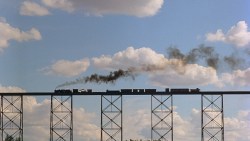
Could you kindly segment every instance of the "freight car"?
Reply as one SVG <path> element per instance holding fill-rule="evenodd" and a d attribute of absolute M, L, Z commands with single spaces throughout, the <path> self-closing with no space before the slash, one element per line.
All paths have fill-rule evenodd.
<path fill-rule="evenodd" d="M 199 88 L 193 89 L 184 88 L 172 89 L 166 88 L 166 92 L 175 93 L 188 93 L 186 94 L 191 93 L 199 93 L 200 91 L 200 89 Z"/>

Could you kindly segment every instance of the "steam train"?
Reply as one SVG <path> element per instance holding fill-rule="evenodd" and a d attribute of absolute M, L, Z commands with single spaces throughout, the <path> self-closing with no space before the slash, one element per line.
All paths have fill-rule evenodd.
<path fill-rule="evenodd" d="M 156 93 L 156 89 L 120 89 L 122 90 L 118 91 L 107 90 L 107 93 L 120 93 L 125 94 L 132 93 L 136 94 L 143 93 L 148 94 L 152 93 Z M 200 89 L 198 88 L 194 89 L 182 88 L 174 89 L 166 88 L 165 91 L 167 93 L 199 93 L 200 91 Z M 66 93 L 64 94 L 69 93 L 92 93 L 92 89 L 72 89 L 74 90 L 66 89 L 58 89 L 53 92 L 55 93 L 63 93 L 61 94 Z"/>
<path fill-rule="evenodd" d="M 68 89 L 57 89 L 53 91 L 55 92 L 53 93 L 87 93 L 85 92 L 91 93 L 92 91 L 92 89 L 72 89 L 74 90 Z"/>

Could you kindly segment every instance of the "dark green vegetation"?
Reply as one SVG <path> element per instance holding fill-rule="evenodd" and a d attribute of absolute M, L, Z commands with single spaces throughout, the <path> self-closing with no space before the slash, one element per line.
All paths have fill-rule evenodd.
<path fill-rule="evenodd" d="M 15 139 L 10 135 L 6 134 L 8 135 L 5 137 L 5 141 L 21 141 L 21 139 L 22 138 L 18 137 Z"/>
<path fill-rule="evenodd" d="M 125 141 L 151 141 L 149 140 L 141 140 L 143 139 L 136 140 L 130 139 Z M 151 140 L 154 141 L 162 141 L 160 140 Z"/>

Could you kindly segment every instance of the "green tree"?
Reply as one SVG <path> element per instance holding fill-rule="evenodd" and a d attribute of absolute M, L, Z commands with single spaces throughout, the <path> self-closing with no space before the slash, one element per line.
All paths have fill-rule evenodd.
<path fill-rule="evenodd" d="M 14 138 L 11 136 L 7 134 L 6 138 L 5 136 L 5 141 L 14 141 Z"/>
<path fill-rule="evenodd" d="M 14 140 L 16 141 L 21 141 L 21 138 L 19 137 Z"/>
<path fill-rule="evenodd" d="M 15 139 L 10 135 L 6 134 L 8 135 L 5 137 L 5 141 L 21 141 L 21 139 L 22 138 L 18 137 Z"/>

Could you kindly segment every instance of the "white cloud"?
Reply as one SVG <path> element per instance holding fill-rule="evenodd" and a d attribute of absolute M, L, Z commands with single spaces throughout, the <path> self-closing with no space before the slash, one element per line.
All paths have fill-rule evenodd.
<path fill-rule="evenodd" d="M 152 16 L 156 14 L 162 6 L 164 2 L 164 0 L 116 0 L 101 0 L 103 1 L 97 0 L 42 0 L 43 3 L 47 6 L 52 7 L 50 8 L 55 8 L 63 10 L 70 12 L 75 11 L 83 11 L 85 14 L 90 15 L 94 15 L 98 16 L 107 15 L 112 14 L 110 15 L 116 14 L 127 15 L 141 17 Z"/>
<path fill-rule="evenodd" d="M 5 93 L 18 92 L 27 92 L 23 89 L 15 86 L 4 86 L 0 85 L 0 93 Z"/>
<path fill-rule="evenodd" d="M 69 0 L 42 0 L 43 4 L 47 6 L 52 8 L 59 9 L 69 12 L 75 11 L 74 10 L 73 1 Z"/>
<path fill-rule="evenodd" d="M 242 110 L 240 111 L 239 111 L 236 117 L 225 117 L 224 121 L 225 127 L 225 140 L 232 141 L 248 141 L 250 140 L 250 136 L 249 133 L 247 133 L 250 129 L 250 121 L 249 119 L 250 115 L 250 111 L 246 110 Z"/>
<path fill-rule="evenodd" d="M 126 107 L 130 109 L 130 111 L 125 112 L 128 113 L 125 117 L 124 115 L 124 122 L 123 127 L 124 131 L 123 132 L 127 135 L 123 138 L 128 140 L 131 139 L 143 139 L 148 138 L 149 140 L 149 134 L 143 132 L 143 130 L 147 130 L 147 128 L 149 132 L 150 130 L 150 122 L 151 124 L 150 111 L 147 109 L 141 109 L 135 110 L 131 107 Z"/>
<path fill-rule="evenodd" d="M 215 32 L 217 33 L 210 33 L 206 34 L 206 40 L 209 41 L 215 42 L 218 41 L 229 43 L 237 46 L 238 47 L 246 47 L 250 42 L 250 32 L 248 30 L 248 26 L 246 22 L 244 21 L 239 21 L 236 25 L 232 26 L 231 29 L 228 30 L 227 33 L 223 33 L 222 29 L 219 29 Z"/>
<path fill-rule="evenodd" d="M 97 120 L 99 119 L 96 117 L 96 113 L 89 113 L 84 110 L 84 108 L 80 108 L 76 109 L 75 107 L 74 111 L 74 115 L 77 115 L 75 116 L 74 117 L 74 130 L 76 137 L 73 138 L 77 140 L 81 140 L 83 139 L 87 141 L 95 141 L 100 140 L 100 127 L 97 126 L 94 122 L 95 122 L 94 119 Z"/>
<path fill-rule="evenodd" d="M 181 86 L 203 85 L 207 85 L 212 84 L 217 86 L 221 86 L 220 82 L 219 84 L 218 81 L 217 71 L 210 67 L 206 67 L 200 66 L 196 64 L 188 64 L 178 69 L 182 69 L 185 70 L 184 72 L 180 74 L 180 73 L 172 69 L 166 70 L 168 71 L 163 71 L 159 73 L 153 74 L 152 73 L 149 77 L 151 81 L 154 85 L 162 86 L 162 87 Z"/>
<path fill-rule="evenodd" d="M 1 18 L 0 23 L 0 50 L 4 50 L 2 49 L 8 47 L 9 43 L 10 40 L 14 40 L 20 42 L 32 40 L 41 40 L 42 37 L 40 33 L 36 28 L 32 28 L 28 31 L 21 31 L 20 29 L 13 27 L 7 23 L 5 19 L 3 18 Z"/>
<path fill-rule="evenodd" d="M 134 68 L 145 66 L 145 67 L 150 65 L 160 67 L 164 67 L 166 64 L 168 60 L 165 58 L 163 54 L 159 54 L 150 48 L 143 47 L 138 49 L 136 49 L 132 47 L 128 47 L 126 50 L 115 53 L 113 56 L 102 55 L 101 57 L 95 57 L 92 59 L 95 66 L 99 67 L 100 68 L 113 69 L 117 69 L 121 68 L 122 69 L 126 69 L 132 67 L 136 67 Z"/>
<path fill-rule="evenodd" d="M 41 102 L 38 102 L 35 97 L 24 97 L 24 129 L 25 131 L 24 136 L 24 140 L 31 141 L 42 141 L 49 140 L 50 119 L 50 100 L 45 99 Z M 74 113 L 73 119 L 74 129 L 74 140 L 81 140 L 83 139 L 87 141 L 95 141 L 100 140 L 100 130 L 98 126 L 93 123 L 93 122 L 96 118 L 96 117 L 95 113 L 90 113 L 86 112 L 83 108 L 75 108 L 73 109 Z"/>
<path fill-rule="evenodd" d="M 222 30 L 220 29 L 219 29 L 215 32 L 217 33 L 208 33 L 206 36 L 206 40 L 211 41 L 223 41 L 224 43 L 225 39 L 226 41 L 225 36 Z"/>
<path fill-rule="evenodd" d="M 72 76 L 76 76 L 86 71 L 90 64 L 88 59 L 83 59 L 74 61 L 64 60 L 59 60 L 55 62 L 55 63 L 48 67 L 42 69 L 42 71 L 46 74 L 54 74 L 64 76 L 70 77 Z"/>
<path fill-rule="evenodd" d="M 51 13 L 46 8 L 34 2 L 28 1 L 24 1 L 21 6 L 19 13 L 22 15 L 31 16 L 43 16 L 48 15 Z"/>
<path fill-rule="evenodd" d="M 129 69 L 134 70 L 135 73 L 140 73 L 148 75 L 151 81 L 155 85 L 165 87 L 169 86 L 184 85 L 206 85 L 210 84 L 219 85 L 218 80 L 217 71 L 210 67 L 204 67 L 197 64 L 185 64 L 181 61 L 176 59 L 168 59 L 162 54 L 156 53 L 153 49 L 142 47 L 144 48 L 135 49 L 132 47 L 128 47 L 126 50 L 116 53 L 112 56 L 103 55 L 99 57 L 92 58 L 93 63 L 96 67 L 104 69 Z"/>
<path fill-rule="evenodd" d="M 196 141 L 201 140 L 201 123 L 196 121 L 201 121 L 201 113 L 199 109 L 193 108 L 190 114 L 190 116 L 185 117 L 183 116 L 179 113 L 175 111 L 173 112 L 174 128 L 174 140 L 177 141 Z M 244 110 L 240 110 L 237 115 L 233 117 L 225 117 L 224 120 L 225 140 L 230 141 L 249 141 L 250 137 L 249 133 L 250 127 L 250 120 L 249 122 L 250 111 Z M 133 112 L 124 118 L 124 121 L 126 118 L 126 124 L 125 122 L 126 127 L 132 126 L 134 128 L 132 128 L 128 131 L 127 132 L 125 127 L 124 129 L 127 134 L 126 137 L 134 139 L 144 139 L 148 137 L 149 135 L 145 133 L 143 135 L 143 129 L 144 131 L 146 127 L 150 133 L 150 126 L 151 120 L 150 115 L 150 111 L 145 109 L 141 109 L 134 112 Z M 133 109 L 132 107 L 129 108 Z"/>
<path fill-rule="evenodd" d="M 223 73 L 221 76 L 220 81 L 224 84 L 228 84 L 232 86 L 250 86 L 250 68 L 249 68 L 245 70 L 236 70 L 231 73 Z"/>

